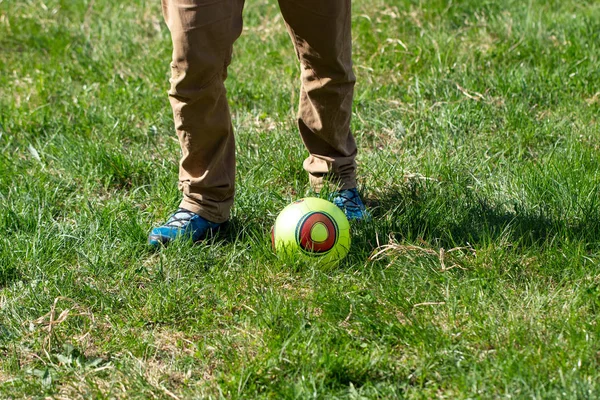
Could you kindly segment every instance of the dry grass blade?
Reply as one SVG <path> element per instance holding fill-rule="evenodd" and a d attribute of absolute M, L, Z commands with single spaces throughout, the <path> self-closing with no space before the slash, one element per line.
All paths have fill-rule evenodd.
<path fill-rule="evenodd" d="M 421 174 L 417 173 L 405 173 L 403 177 L 404 182 L 408 182 L 414 180 L 429 181 L 440 182 L 437 178 L 425 176 Z"/>
<path fill-rule="evenodd" d="M 466 89 L 461 86 L 457 83 L 456 86 L 459 91 L 466 97 L 472 100 L 479 101 L 484 100 L 485 96 L 482 94 L 477 92 L 473 92 L 471 93 Z"/>
<path fill-rule="evenodd" d="M 443 305 L 447 304 L 445 303 L 447 302 L 425 302 L 421 303 L 418 303 L 413 305 L 413 309 L 416 308 L 426 306 Z"/>
<path fill-rule="evenodd" d="M 466 269 L 454 261 L 450 267 L 446 267 L 446 261 L 449 257 L 448 254 L 455 252 L 461 252 L 460 254 L 464 256 L 465 255 L 464 251 L 466 250 L 473 256 L 477 255 L 475 251 L 471 246 L 456 247 L 448 250 L 439 247 L 439 250 L 412 245 L 405 245 L 397 243 L 394 238 L 390 235 L 390 242 L 375 249 L 369 259 L 371 261 L 381 260 L 385 257 L 396 257 L 400 255 L 435 256 L 438 258 L 440 265 L 440 271 L 445 272 L 455 268 Z"/>
<path fill-rule="evenodd" d="M 91 321 L 94 322 L 94 318 L 92 313 L 84 309 L 80 306 L 76 304 L 69 308 L 65 309 L 56 317 L 57 305 L 60 300 L 74 302 L 72 299 L 60 296 L 55 298 L 49 312 L 31 322 L 35 325 L 45 325 L 45 329 L 47 330 L 47 334 L 44 340 L 44 348 L 47 352 L 51 349 L 53 332 L 55 326 L 57 326 L 67 320 L 68 316 L 86 316 L 90 317 Z M 89 332 L 82 334 L 80 337 L 81 341 Z M 71 312 L 74 310 L 79 311 L 74 314 Z"/>

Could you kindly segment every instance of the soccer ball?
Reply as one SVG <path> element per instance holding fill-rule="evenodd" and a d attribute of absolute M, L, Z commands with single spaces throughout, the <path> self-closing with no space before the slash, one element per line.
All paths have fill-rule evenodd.
<path fill-rule="evenodd" d="M 281 211 L 276 220 L 271 232 L 273 248 L 278 256 L 294 258 L 302 258 L 306 260 L 313 261 L 326 265 L 334 265 L 346 256 L 349 250 L 351 242 L 349 223 L 345 215 L 337 206 L 330 202 L 322 199 L 309 197 L 297 201 L 287 206 Z"/>

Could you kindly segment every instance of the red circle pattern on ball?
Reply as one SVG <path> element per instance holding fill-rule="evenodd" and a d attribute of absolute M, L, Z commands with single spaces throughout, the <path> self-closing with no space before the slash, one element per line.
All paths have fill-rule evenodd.
<path fill-rule="evenodd" d="M 305 216 L 299 223 L 296 230 L 296 238 L 299 245 L 304 251 L 311 253 L 321 254 L 329 252 L 335 245 L 338 238 L 338 227 L 334 220 L 327 214 L 323 212 L 314 212 Z M 322 242 L 316 242 L 311 237 L 311 232 L 314 226 L 319 223 L 321 223 L 327 228 L 328 236 L 326 240 Z"/>

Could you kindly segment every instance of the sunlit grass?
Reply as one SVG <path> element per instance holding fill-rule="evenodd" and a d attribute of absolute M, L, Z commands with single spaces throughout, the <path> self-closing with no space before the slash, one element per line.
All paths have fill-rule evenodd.
<path fill-rule="evenodd" d="M 227 85 L 237 137 L 238 191 L 230 225 L 223 233 L 195 247 L 181 242 L 156 253 L 146 247 L 146 233 L 178 206 L 177 163 L 179 152 L 167 99 L 170 41 L 157 3 L 92 1 L 0 1 L 0 232 L 0 386 L 0 397 L 109 398 L 491 398 L 594 398 L 599 396 L 600 214 L 600 140 L 597 123 L 600 105 L 600 5 L 594 1 L 354 1 L 354 60 L 357 77 L 353 130 L 359 144 L 360 188 L 374 215 L 373 222 L 354 227 L 352 252 L 336 269 L 325 270 L 306 263 L 284 263 L 272 254 L 269 231 L 279 209 L 309 192 L 301 162 L 306 154 L 294 125 L 299 78 L 293 50 L 274 1 L 247 2 L 244 33 L 237 43 Z"/>

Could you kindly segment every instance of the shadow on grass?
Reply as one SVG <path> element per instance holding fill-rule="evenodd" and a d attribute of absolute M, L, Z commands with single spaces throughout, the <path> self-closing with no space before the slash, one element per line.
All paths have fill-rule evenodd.
<path fill-rule="evenodd" d="M 448 249 L 470 245 L 475 246 L 507 240 L 515 248 L 555 246 L 570 242 L 581 242 L 587 251 L 600 248 L 600 210 L 596 210 L 592 204 L 586 208 L 584 203 L 580 210 L 563 213 L 544 204 L 528 206 L 516 199 L 511 203 L 488 197 L 467 185 L 446 185 L 409 182 L 405 185 L 379 192 L 377 197 L 364 199 L 374 219 L 369 222 L 352 224 L 352 252 L 356 254 L 371 254 L 377 247 L 388 243 L 391 234 L 396 240 L 410 242 L 421 242 L 432 247 Z M 247 217 L 235 217 L 224 225 L 217 234 L 206 239 L 203 243 L 228 245 L 237 243 L 258 244 L 266 252 L 270 250 L 270 228 L 274 222 L 261 212 Z"/>
<path fill-rule="evenodd" d="M 0 289 L 9 286 L 13 282 L 17 281 L 21 279 L 21 275 L 15 266 L 8 266 L 0 265 Z"/>
<path fill-rule="evenodd" d="M 530 208 L 526 208 L 516 201 L 510 204 L 486 197 L 467 186 L 446 188 L 436 187 L 431 189 L 425 185 L 406 185 L 406 186 L 383 192 L 376 198 L 369 198 L 365 200 L 372 212 L 374 221 L 356 229 L 357 243 L 367 249 L 377 247 L 377 240 L 387 243 L 387 237 L 392 234 L 398 239 L 413 241 L 419 240 L 445 248 L 486 243 L 504 239 L 519 247 L 543 246 L 550 243 L 557 245 L 570 241 L 582 241 L 588 249 L 598 248 L 600 240 L 600 211 L 588 206 L 588 212 L 578 212 L 562 213 L 543 204 Z"/>

